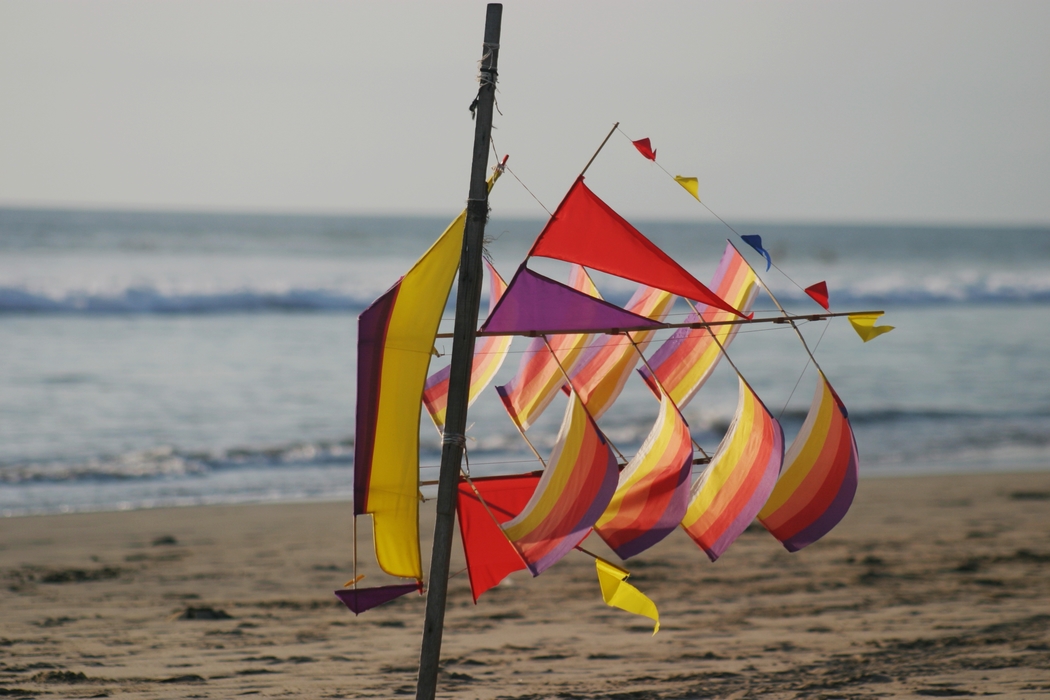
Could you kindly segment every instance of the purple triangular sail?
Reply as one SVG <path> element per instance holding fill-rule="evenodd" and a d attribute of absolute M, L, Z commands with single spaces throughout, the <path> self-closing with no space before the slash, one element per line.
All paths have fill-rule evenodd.
<path fill-rule="evenodd" d="M 584 293 L 530 270 L 523 264 L 518 270 L 503 296 L 481 328 L 483 332 L 504 333 L 557 332 L 597 332 L 625 328 L 638 329 L 663 327 L 662 323 L 627 311 L 615 305 Z"/>
<path fill-rule="evenodd" d="M 356 615 L 414 591 L 422 592 L 422 585 L 417 583 L 399 584 L 364 588 L 347 588 L 334 591 L 335 595 Z"/>

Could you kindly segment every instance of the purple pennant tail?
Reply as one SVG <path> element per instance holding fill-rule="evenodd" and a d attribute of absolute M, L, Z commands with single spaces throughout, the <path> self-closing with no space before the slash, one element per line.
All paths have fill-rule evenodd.
<path fill-rule="evenodd" d="M 763 248 L 761 236 L 757 235 L 741 235 L 742 240 L 757 251 L 764 256 L 767 262 L 767 272 L 771 266 L 771 257 L 767 250 Z"/>
<path fill-rule="evenodd" d="M 481 330 L 495 333 L 562 332 L 596 332 L 625 328 L 661 328 L 663 323 L 630 312 L 608 302 L 591 296 L 532 271 L 523 265 L 518 270 L 496 307 L 482 326 Z"/>
<path fill-rule="evenodd" d="M 412 583 L 363 588 L 347 588 L 334 591 L 335 595 L 356 615 L 417 590 L 422 595 L 422 583 Z"/>

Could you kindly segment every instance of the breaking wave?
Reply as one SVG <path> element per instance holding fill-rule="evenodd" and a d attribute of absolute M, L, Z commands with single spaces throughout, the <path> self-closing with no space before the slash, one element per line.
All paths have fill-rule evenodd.
<path fill-rule="evenodd" d="M 290 286 L 285 288 L 165 289 L 162 285 L 134 284 L 102 291 L 72 288 L 44 290 L 23 284 L 0 285 L 0 314 L 27 314 L 110 315 L 118 314 L 195 315 L 226 313 L 291 312 L 360 312 L 389 286 L 390 279 L 380 284 L 357 284 L 353 290 L 330 286 Z M 1034 272 L 1028 273 L 932 278 L 917 280 L 892 277 L 860 279 L 839 282 L 829 279 L 828 284 L 833 307 L 958 305 L 967 304 L 1050 303 L 1050 273 Z M 625 304 L 632 291 L 625 289 L 613 289 L 605 297 L 614 303 Z M 777 295 L 786 301 L 809 301 L 799 289 L 780 290 Z"/>
<path fill-rule="evenodd" d="M 334 289 L 319 289 L 295 288 L 280 291 L 241 289 L 213 292 L 192 292 L 176 293 L 166 292 L 150 286 L 136 286 L 116 291 L 103 292 L 71 291 L 55 294 L 31 291 L 23 287 L 14 286 L 0 287 L 0 313 L 15 314 L 203 314 L 278 311 L 287 312 L 302 312 L 321 311 L 354 312 L 363 310 L 372 299 Z"/>
<path fill-rule="evenodd" d="M 10 484 L 85 481 L 121 481 L 142 479 L 203 476 L 220 470 L 244 467 L 287 467 L 330 465 L 351 465 L 353 458 L 353 441 L 302 443 L 266 448 L 238 448 L 212 452 L 189 452 L 166 446 L 108 457 L 99 457 L 81 461 L 28 461 L 0 466 L 0 484 Z"/>

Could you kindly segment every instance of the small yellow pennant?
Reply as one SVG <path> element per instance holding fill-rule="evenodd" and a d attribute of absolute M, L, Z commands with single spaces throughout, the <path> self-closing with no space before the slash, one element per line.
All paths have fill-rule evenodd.
<path fill-rule="evenodd" d="M 596 558 L 596 567 L 603 600 L 607 605 L 650 618 L 655 622 L 653 634 L 659 632 L 659 614 L 655 603 L 632 585 L 625 582 L 630 573 L 600 558 Z"/>
<path fill-rule="evenodd" d="M 877 314 L 855 314 L 848 316 L 849 321 L 857 333 L 865 343 L 878 336 L 887 333 L 895 328 L 894 326 L 874 326 L 876 320 L 884 314 L 879 313 Z"/>
<path fill-rule="evenodd" d="M 699 195 L 698 180 L 696 177 L 685 177 L 677 175 L 673 178 L 695 198 L 700 201 Z"/>

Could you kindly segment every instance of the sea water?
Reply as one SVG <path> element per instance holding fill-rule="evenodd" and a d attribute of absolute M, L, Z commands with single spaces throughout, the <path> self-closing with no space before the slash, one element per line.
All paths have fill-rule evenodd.
<path fill-rule="evenodd" d="M 455 215 L 446 218 L 287 216 L 0 209 L 0 512 L 5 515 L 211 503 L 350 498 L 352 487 L 355 396 L 356 316 L 410 267 Z M 800 289 L 826 279 L 833 311 L 886 310 L 881 322 L 897 329 L 863 344 L 845 319 L 805 322 L 800 330 L 848 409 L 859 447 L 862 476 L 1049 468 L 1050 459 L 1050 229 L 733 224 L 739 233 L 760 235 L 778 268 L 765 271 L 765 261 L 720 223 L 634 223 L 704 282 L 712 276 L 728 237 L 734 239 L 780 301 L 793 313 L 822 312 Z M 811 402 L 817 374 L 789 325 L 746 326 L 736 337 L 729 355 L 793 439 Z M 540 466 L 490 388 L 470 410 L 467 446 L 472 474 L 527 472 Z M 732 420 L 738 394 L 735 372 L 724 361 L 685 412 L 695 439 L 711 454 Z M 617 403 L 599 423 L 624 456 L 636 450 L 654 421 L 658 405 L 639 377 L 632 377 Z M 508 280 L 544 223 L 539 220 L 503 220 L 494 216 L 487 227 L 487 252 Z M 550 451 L 566 401 L 559 396 L 528 434 L 540 453 Z M 420 424 L 422 479 L 435 479 L 441 442 L 424 411 Z M 605 298 L 624 304 L 635 285 L 597 274 L 596 281 Z M 527 341 L 517 338 L 497 379 L 501 383 L 512 377 Z M 565 265 L 534 260 L 534 268 L 565 280 Z M 452 342 L 439 339 L 432 370 L 447 362 Z M 776 308 L 762 293 L 754 303 L 759 316 Z M 670 320 L 681 320 L 688 310 L 679 302 Z M 441 330 L 451 330 L 451 299 Z"/>

